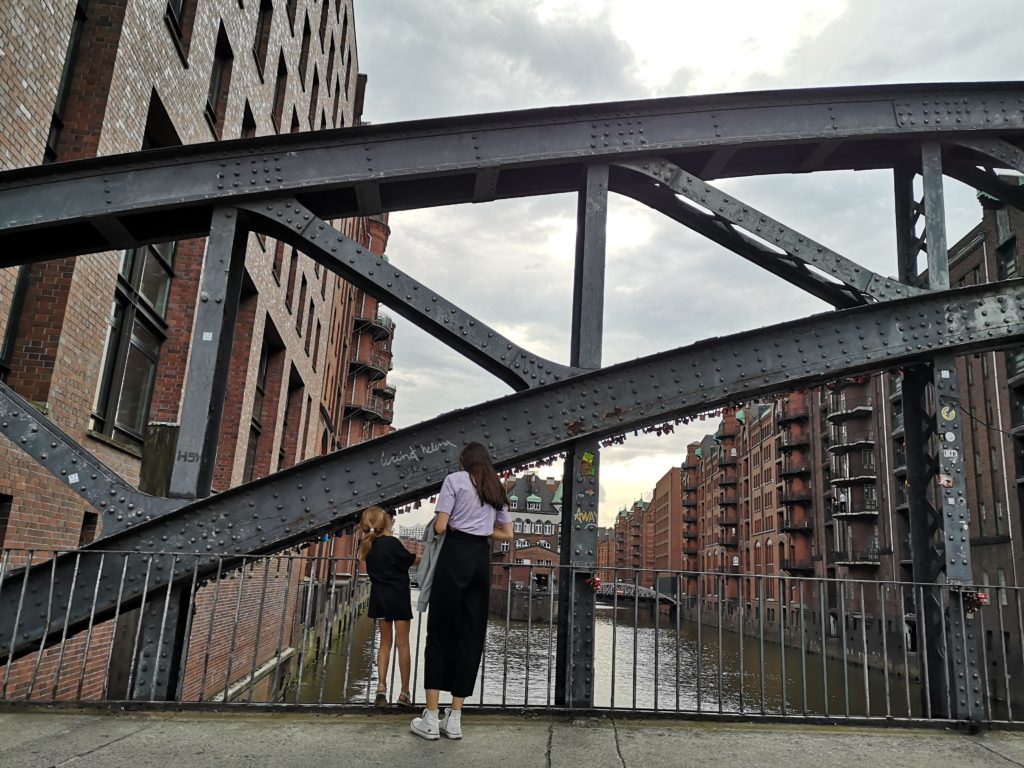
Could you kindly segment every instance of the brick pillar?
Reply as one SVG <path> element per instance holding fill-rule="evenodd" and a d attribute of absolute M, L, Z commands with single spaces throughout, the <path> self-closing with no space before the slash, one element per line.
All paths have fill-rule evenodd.
<path fill-rule="evenodd" d="M 244 435 L 246 439 L 249 433 L 248 420 L 242 429 L 243 403 L 246 386 L 250 377 L 249 365 L 251 355 L 258 298 L 255 293 L 242 299 L 238 308 L 224 405 L 213 485 L 215 489 L 222 490 L 231 487 L 234 464 L 239 435 Z"/>

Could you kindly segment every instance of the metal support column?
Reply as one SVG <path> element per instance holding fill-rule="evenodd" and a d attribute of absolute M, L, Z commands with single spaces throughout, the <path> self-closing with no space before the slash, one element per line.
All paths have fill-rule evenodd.
<path fill-rule="evenodd" d="M 968 604 L 974 597 L 970 542 L 970 512 L 966 498 L 967 488 L 963 468 L 964 450 L 959 385 L 954 356 L 941 353 L 933 361 L 933 377 L 937 448 L 936 528 L 941 524 L 946 582 L 950 587 L 947 603 L 947 644 L 949 648 L 951 715 L 957 719 L 977 722 L 984 719 L 984 704 L 979 670 L 980 632 L 973 608 Z M 950 286 L 948 250 L 945 227 L 941 146 L 934 141 L 922 146 L 922 168 L 926 223 L 929 289 L 946 291 Z"/>
<path fill-rule="evenodd" d="M 214 211 L 200 282 L 187 375 L 184 388 L 178 438 L 170 484 L 170 496 L 187 499 L 210 496 L 228 375 L 248 233 L 239 211 L 231 208 L 220 208 Z M 173 700 L 184 664 L 185 628 L 188 624 L 191 603 L 189 586 L 177 585 L 165 597 L 147 602 L 143 609 L 135 665 L 138 672 L 133 678 L 130 698 L 146 700 Z"/>
<path fill-rule="evenodd" d="M 586 710 L 593 706 L 595 584 L 599 495 L 599 442 L 593 438 L 574 441 L 568 452 L 564 469 L 559 588 L 559 606 L 556 669 L 556 703 Z M 600 369 L 603 333 L 604 277 L 609 168 L 603 164 L 588 167 L 578 199 L 576 252 L 571 337 L 570 366 L 588 369 Z"/>
<path fill-rule="evenodd" d="M 983 704 L 978 666 L 978 632 L 964 605 L 972 598 L 969 517 L 964 474 L 959 387 L 953 355 L 936 355 L 931 366 L 916 366 L 905 370 L 903 388 L 911 555 L 914 581 L 925 585 L 918 592 L 922 604 L 914 606 L 928 679 L 926 709 L 932 716 L 971 721 L 983 719 Z M 927 253 L 927 287 L 932 290 L 949 289 L 949 268 L 944 216 L 941 151 L 937 143 L 922 144 L 923 199 L 920 206 L 913 202 L 912 176 L 897 169 L 896 181 L 897 221 L 901 279 L 912 283 L 917 277 L 917 256 L 923 245 Z M 917 238 L 912 230 L 922 207 L 925 215 L 924 239 Z M 938 583 L 943 580 L 952 587 L 945 601 Z"/>

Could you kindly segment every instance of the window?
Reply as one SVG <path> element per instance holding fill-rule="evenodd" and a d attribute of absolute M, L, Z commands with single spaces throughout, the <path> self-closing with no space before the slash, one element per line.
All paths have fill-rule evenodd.
<path fill-rule="evenodd" d="M 124 255 L 110 315 L 103 369 L 91 424 L 91 430 L 140 448 L 144 438 L 160 349 L 165 336 L 165 316 L 173 273 L 174 242 L 129 250 Z"/>
<path fill-rule="evenodd" d="M 503 553 L 507 553 L 510 548 L 509 541 L 502 541 L 500 544 L 500 551 Z"/>
<path fill-rule="evenodd" d="M 554 527 L 552 523 L 545 523 L 544 528 L 544 535 L 552 535 L 554 531 Z"/>
<path fill-rule="evenodd" d="M 261 80 L 265 69 L 270 37 L 272 28 L 273 10 L 272 0 L 261 0 L 257 20 L 253 49 L 259 75 Z"/>
<path fill-rule="evenodd" d="M 532 511 L 539 511 L 541 507 L 541 502 L 537 501 L 527 501 L 527 510 Z"/>
<path fill-rule="evenodd" d="M 285 62 L 283 51 L 279 53 L 279 57 L 272 108 L 272 121 L 276 130 L 280 133 L 282 128 L 283 111 L 287 87 L 287 68 Z"/>
<path fill-rule="evenodd" d="M 313 328 L 315 306 L 312 297 L 309 302 L 309 306 L 307 316 L 307 324 L 305 334 L 305 341 L 304 350 L 308 356 L 309 354 Z"/>
<path fill-rule="evenodd" d="M 225 29 L 222 24 L 218 32 L 211 72 L 206 104 L 204 112 L 207 121 L 217 138 L 221 138 L 223 122 L 228 98 L 233 60 L 233 56 Z"/>
<path fill-rule="evenodd" d="M 509 509 L 518 509 L 518 497 L 514 495 L 508 496 L 509 504 Z"/>
<path fill-rule="evenodd" d="M 997 571 L 997 576 L 999 587 L 1000 596 L 999 597 L 1000 605 L 1004 607 L 1008 605 L 1008 598 L 1006 586 L 1007 586 L 1006 574 L 1004 569 L 1000 568 Z"/>
<path fill-rule="evenodd" d="M 68 46 L 58 86 L 57 96 L 53 110 L 50 128 L 44 153 L 44 162 L 51 162 L 56 160 L 60 134 L 64 124 L 65 111 L 70 91 L 70 87 L 78 57 L 81 38 L 86 19 L 85 8 L 85 0 L 78 0 L 76 7 Z"/>
<path fill-rule="evenodd" d="M 243 118 L 240 135 L 240 138 L 255 138 L 257 126 L 247 99 L 244 106 Z"/>
<path fill-rule="evenodd" d="M 326 41 L 326 31 L 329 18 L 329 6 L 330 0 L 322 0 L 320 20 L 319 31 L 319 36 L 321 47 L 321 51 L 323 51 Z"/>
<path fill-rule="evenodd" d="M 289 30 L 294 34 L 294 29 L 296 13 L 297 0 L 286 0 L 286 11 L 288 18 Z"/>
<path fill-rule="evenodd" d="M 336 46 L 333 39 L 329 50 L 327 68 L 325 81 L 326 81 L 328 90 L 331 86 L 329 85 L 334 78 L 334 68 L 336 52 Z"/>
<path fill-rule="evenodd" d="M 522 533 L 522 522 L 518 519 L 513 522 L 513 529 L 515 533 Z"/>
<path fill-rule="evenodd" d="M 1018 277 L 1020 272 L 1016 249 L 1016 242 L 1012 240 L 997 248 L 997 271 L 998 279 L 1003 280 Z"/>
<path fill-rule="evenodd" d="M 317 369 L 322 330 L 320 321 L 316 320 L 315 340 L 313 352 L 312 367 L 315 372 Z"/>
<path fill-rule="evenodd" d="M 308 120 L 311 130 L 315 126 L 316 116 L 319 98 L 319 88 L 320 84 L 319 77 L 315 64 L 314 69 L 310 98 Z"/>
<path fill-rule="evenodd" d="M 289 132 L 293 134 L 300 132 L 301 128 L 297 112 L 297 109 L 293 107 L 291 122 Z"/>
<path fill-rule="evenodd" d="M 0 494 L 0 551 L 5 547 L 5 542 L 13 506 L 13 497 L 5 494 Z"/>
<path fill-rule="evenodd" d="M 302 38 L 298 67 L 300 84 L 305 88 L 306 80 L 306 71 L 308 63 L 311 32 L 308 15 L 308 13 L 304 19 Z"/>
<path fill-rule="evenodd" d="M 996 210 L 997 238 L 1001 242 L 1011 235 L 1011 231 L 1009 221 L 1009 210 L 1004 206 Z"/>
<path fill-rule="evenodd" d="M 344 127 L 344 115 L 340 116 L 341 121 L 339 124 L 339 112 L 341 92 L 341 87 L 340 80 L 336 80 L 335 85 L 334 100 L 332 110 L 334 127 Z"/>
<path fill-rule="evenodd" d="M 352 55 L 349 51 L 348 60 L 346 66 L 346 70 L 344 90 L 345 90 L 346 98 L 350 92 L 351 79 L 352 59 Z"/>
<path fill-rule="evenodd" d="M 166 9 L 164 17 L 165 23 L 171 33 L 173 42 L 183 62 L 187 67 L 187 60 L 193 23 L 195 16 L 195 9 L 197 0 L 167 0 Z"/>
<path fill-rule="evenodd" d="M 349 21 L 346 6 L 344 13 L 344 17 L 342 23 L 341 42 L 342 50 L 344 50 L 346 44 L 347 38 L 347 33 L 348 25 Z M 339 0 L 339 5 L 341 4 L 341 0 Z"/>
<path fill-rule="evenodd" d="M 307 287 L 306 277 L 302 274 L 301 279 L 301 284 L 298 302 L 298 311 L 296 317 L 295 330 L 301 337 L 302 331 L 302 325 L 305 309 L 305 302 Z"/>
<path fill-rule="evenodd" d="M 536 543 L 542 548 L 550 550 L 551 549 L 551 545 L 548 541 L 544 540 L 541 540 Z"/>

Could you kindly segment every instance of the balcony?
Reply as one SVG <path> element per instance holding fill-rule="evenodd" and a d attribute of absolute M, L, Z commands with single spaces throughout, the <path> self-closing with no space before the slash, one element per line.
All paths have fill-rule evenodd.
<path fill-rule="evenodd" d="M 792 515 L 786 515 L 783 521 L 781 528 L 782 532 L 799 533 L 812 533 L 814 528 L 813 520 L 809 515 L 803 518 Z"/>
<path fill-rule="evenodd" d="M 877 517 L 879 513 L 878 508 L 878 503 L 876 499 L 863 499 L 851 498 L 845 501 L 840 501 L 834 498 L 830 516 L 837 518 Z"/>
<path fill-rule="evenodd" d="M 391 355 L 377 352 L 362 352 L 356 349 L 349 361 L 350 371 L 354 373 L 361 371 L 368 372 L 372 380 L 378 380 L 384 378 L 391 369 Z"/>
<path fill-rule="evenodd" d="M 718 480 L 718 484 L 720 487 L 729 486 L 736 486 L 738 479 L 736 472 L 724 472 L 724 471 L 719 474 Z"/>
<path fill-rule="evenodd" d="M 682 522 L 685 524 L 696 524 L 700 521 L 696 513 L 688 510 L 684 509 L 682 515 Z"/>
<path fill-rule="evenodd" d="M 351 394 L 346 394 L 345 406 L 347 411 L 353 415 L 359 414 L 371 416 L 390 424 L 393 419 L 393 400 L 367 394 L 359 395 Z"/>
<path fill-rule="evenodd" d="M 871 415 L 873 407 L 873 400 L 871 396 L 861 393 L 844 393 L 831 396 L 829 400 L 829 412 L 826 418 L 831 422 Z"/>
<path fill-rule="evenodd" d="M 699 536 L 699 531 L 692 529 L 686 529 L 683 533 L 683 540 L 697 540 Z"/>
<path fill-rule="evenodd" d="M 878 567 L 881 563 L 881 554 L 879 549 L 875 548 L 871 548 L 864 550 L 840 550 L 835 552 L 835 564 L 850 567 Z"/>
<path fill-rule="evenodd" d="M 809 410 L 807 404 L 796 404 L 784 403 L 781 408 L 777 417 L 777 421 L 779 425 L 799 420 L 807 420 L 809 416 Z"/>
<path fill-rule="evenodd" d="M 728 549 L 738 549 L 738 536 L 729 536 L 727 537 L 723 537 L 718 543 L 722 546 Z"/>
<path fill-rule="evenodd" d="M 724 455 L 719 458 L 717 463 L 721 467 L 737 466 L 738 460 L 738 456 L 729 454 L 731 455 Z"/>
<path fill-rule="evenodd" d="M 781 435 L 780 445 L 784 449 L 789 449 L 797 447 L 802 447 L 809 446 L 810 442 L 810 435 L 805 431 L 801 431 L 794 434 L 792 430 L 788 430 Z"/>
<path fill-rule="evenodd" d="M 683 508 L 695 508 L 699 505 L 696 497 L 692 495 L 688 495 L 683 498 L 682 503 Z"/>
<path fill-rule="evenodd" d="M 725 510 L 722 514 L 717 524 L 722 527 L 734 527 L 738 526 L 738 515 L 735 510 Z"/>
<path fill-rule="evenodd" d="M 715 436 L 719 440 L 727 438 L 732 438 L 739 434 L 739 424 L 735 421 L 731 423 L 723 423 L 720 427 Z"/>
<path fill-rule="evenodd" d="M 394 399 L 396 392 L 396 388 L 392 385 L 382 384 L 375 387 L 374 390 L 379 397 L 390 399 Z"/>
<path fill-rule="evenodd" d="M 833 428 L 830 435 L 829 452 L 836 454 L 874 446 L 875 438 L 872 430 L 858 429 L 847 429 L 844 424 L 844 428 Z"/>
<path fill-rule="evenodd" d="M 719 504 L 725 506 L 731 506 L 735 507 L 738 503 L 738 498 L 736 492 L 724 493 L 720 494 L 718 501 Z"/>
<path fill-rule="evenodd" d="M 809 486 L 802 488 L 785 487 L 779 494 L 779 501 L 783 504 L 806 503 L 812 501 L 812 489 Z"/>
<path fill-rule="evenodd" d="M 782 462 L 779 472 L 780 476 L 788 476 L 805 474 L 809 474 L 811 470 L 809 461 L 805 460 L 796 461 L 788 459 Z"/>
<path fill-rule="evenodd" d="M 689 556 L 698 556 L 700 548 L 697 543 L 684 543 L 682 550 L 682 554 Z"/>
<path fill-rule="evenodd" d="M 696 492 L 699 488 L 699 483 L 695 480 L 684 478 L 682 485 L 682 490 L 686 492 Z"/>
<path fill-rule="evenodd" d="M 389 315 L 376 309 L 370 310 L 364 308 L 362 309 L 357 309 L 354 316 L 354 324 L 356 329 L 365 328 L 370 330 L 375 340 L 382 340 L 391 336 L 394 331 L 394 321 Z"/>
<path fill-rule="evenodd" d="M 809 557 L 792 557 L 781 559 L 781 569 L 793 573 L 814 573 L 814 565 L 813 560 Z"/>
<path fill-rule="evenodd" d="M 894 433 L 904 431 L 905 425 L 904 418 L 904 414 L 901 412 L 892 414 L 892 429 Z"/>
<path fill-rule="evenodd" d="M 831 466 L 831 485 L 841 485 L 862 484 L 876 479 L 877 475 L 872 454 L 869 461 L 864 461 L 862 457 L 846 455 L 833 455 Z"/>

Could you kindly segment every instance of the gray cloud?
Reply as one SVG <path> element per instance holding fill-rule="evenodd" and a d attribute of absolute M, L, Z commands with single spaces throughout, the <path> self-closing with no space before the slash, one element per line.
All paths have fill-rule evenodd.
<path fill-rule="evenodd" d="M 365 117 L 376 122 L 552 105 L 648 97 L 632 51 L 616 37 L 606 18 L 540 24 L 530 3 L 393 0 L 358 4 L 360 68 L 369 74 Z M 565 363 L 568 352 L 575 199 L 567 195 L 395 214 L 389 253 L 394 262 L 477 316 L 538 353 Z M 655 213 L 613 195 L 607 275 L 604 363 L 608 364 L 692 342 L 828 310 L 820 302 Z M 778 74 L 752 72 L 742 87 L 754 89 L 888 82 L 1015 79 L 1024 76 L 1017 39 L 1024 12 L 1018 0 L 991 1 L 981 12 L 967 3 L 851 1 L 847 11 L 816 36 L 801 41 Z M 883 172 L 835 173 L 719 181 L 724 189 L 850 258 L 886 275 L 895 272 L 895 240 L 891 176 Z M 396 427 L 508 393 L 509 389 L 407 323 L 401 323 L 395 339 Z M 714 426 L 698 423 L 665 438 L 640 437 L 604 452 L 601 495 L 603 520 L 650 488 L 669 467 L 680 462 L 686 444 Z M 948 234 L 951 244 L 979 220 L 979 210 L 971 190 L 947 181 Z M 680 68 L 662 93 L 686 94 L 697 70 Z M 611 233 L 623 222 L 637 230 L 612 239 Z"/>

